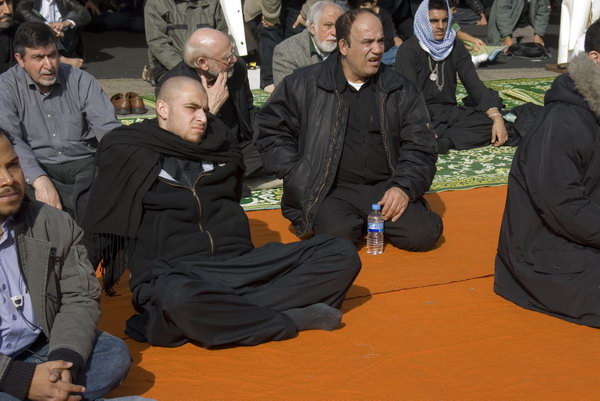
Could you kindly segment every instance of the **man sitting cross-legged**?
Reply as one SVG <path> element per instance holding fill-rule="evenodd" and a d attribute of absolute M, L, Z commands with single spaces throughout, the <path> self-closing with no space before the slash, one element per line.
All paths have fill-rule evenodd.
<path fill-rule="evenodd" d="M 95 400 L 117 387 L 127 374 L 131 361 L 127 347 L 123 341 L 107 333 L 95 331 L 100 312 L 98 300 L 100 289 L 93 270 L 89 263 L 85 249 L 81 243 L 83 232 L 66 213 L 25 196 L 24 176 L 12 144 L 4 130 L 0 129 L 0 300 L 0 400 L 7 401 L 24 400 L 62 400 L 75 401 L 81 398 L 77 393 L 83 392 L 85 399 Z M 126 398 L 131 401 L 141 398 Z"/>
<path fill-rule="evenodd" d="M 518 141 L 518 137 L 510 139 L 502 115 L 499 110 L 502 106 L 499 96 L 485 86 L 478 76 L 469 53 L 461 42 L 457 40 L 455 31 L 451 29 L 452 17 L 446 0 L 424 0 L 419 7 L 415 16 L 414 28 L 415 36 L 403 43 L 397 51 L 395 69 L 413 82 L 423 93 L 432 123 L 437 135 L 439 154 L 447 153 L 449 149 L 467 149 L 489 145 L 500 146 L 506 143 L 513 145 Z M 465 100 L 465 107 L 457 105 L 456 93 L 457 81 L 457 73 L 469 96 L 470 101 Z"/>
<path fill-rule="evenodd" d="M 157 99 L 157 121 L 147 121 L 114 130 L 102 140 L 97 156 L 98 173 L 93 189 L 85 227 L 94 245 L 94 255 L 108 265 L 105 286 L 111 286 L 111 273 L 116 277 L 125 264 L 131 273 L 129 284 L 133 294 L 133 303 L 138 313 L 127 322 L 127 333 L 134 338 L 154 345 L 176 346 L 192 340 L 206 347 L 229 345 L 251 345 L 294 337 L 299 330 L 316 329 L 332 330 L 340 325 L 341 313 L 338 309 L 360 268 L 360 261 L 351 242 L 326 236 L 318 236 L 309 241 L 288 244 L 274 243 L 255 249 L 251 241 L 248 220 L 239 204 L 243 167 L 240 150 L 231 147 L 225 124 L 209 115 L 207 95 L 200 81 L 186 77 L 175 77 L 164 82 Z"/>

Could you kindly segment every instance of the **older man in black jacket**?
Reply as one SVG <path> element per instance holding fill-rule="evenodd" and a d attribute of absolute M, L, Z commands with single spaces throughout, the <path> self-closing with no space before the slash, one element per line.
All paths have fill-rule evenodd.
<path fill-rule="evenodd" d="M 429 208 L 422 196 L 430 187 L 436 168 L 436 143 L 423 98 L 413 85 L 395 71 L 380 64 L 383 53 L 383 28 L 377 16 L 369 10 L 357 9 L 343 14 L 336 22 L 339 50 L 322 63 L 301 69 L 284 79 L 257 116 L 257 146 L 263 154 L 263 166 L 284 180 L 283 213 L 293 224 L 297 235 L 303 237 L 312 233 L 327 233 L 357 242 L 366 228 L 366 218 L 374 202 L 382 205 L 386 237 L 400 249 L 423 251 L 433 248 L 442 232 L 441 218 Z"/>
<path fill-rule="evenodd" d="M 581 324 L 600 327 L 600 160 L 600 21 L 596 21 L 586 32 L 585 51 L 570 61 L 568 73 L 557 77 L 546 96 L 543 118 L 532 132 L 526 136 L 516 153 L 509 177 L 507 198 L 495 266 L 495 292 L 520 306 Z"/>

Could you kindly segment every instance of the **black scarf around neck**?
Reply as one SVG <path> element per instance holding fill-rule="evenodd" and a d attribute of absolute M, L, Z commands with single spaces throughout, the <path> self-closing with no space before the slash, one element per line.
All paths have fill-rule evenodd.
<path fill-rule="evenodd" d="M 244 167 L 240 150 L 231 147 L 227 128 L 221 121 L 210 116 L 206 134 L 199 144 L 190 143 L 176 135 L 159 127 L 156 120 L 149 120 L 115 129 L 103 138 L 96 153 L 96 175 L 83 224 L 87 239 L 86 243 L 93 263 L 102 263 L 104 289 L 109 293 L 125 269 L 131 245 L 141 221 L 143 209 L 142 199 L 160 174 L 160 159 L 162 155 L 193 161 L 209 161 L 219 163 L 233 163 L 243 171 Z"/>

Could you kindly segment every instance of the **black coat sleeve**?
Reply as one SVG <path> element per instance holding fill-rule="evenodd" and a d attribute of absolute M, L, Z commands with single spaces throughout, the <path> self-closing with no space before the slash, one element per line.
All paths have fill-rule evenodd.
<path fill-rule="evenodd" d="M 467 92 L 473 99 L 476 105 L 477 110 L 484 112 L 493 107 L 501 108 L 502 103 L 497 93 L 486 87 L 479 77 L 477 73 L 470 54 L 466 49 L 464 45 L 460 40 L 455 41 L 453 55 L 459 77 Z"/>
<path fill-rule="evenodd" d="M 529 146 L 529 157 L 527 163 L 537 167 L 526 169 L 526 181 L 531 198 L 544 221 L 553 231 L 566 238 L 579 244 L 600 249 L 600 205 L 589 197 L 583 182 L 584 173 L 589 162 L 595 156 L 594 151 L 597 147 L 594 136 L 595 132 L 586 126 L 585 117 L 579 113 L 575 114 L 569 111 L 573 106 L 568 105 L 554 107 L 551 111 L 547 111 L 543 123 L 538 129 L 548 133 L 544 135 L 538 135 L 539 143 L 537 147 Z M 586 125 L 598 124 L 589 117 Z M 580 132 L 575 137 L 572 132 Z"/>
<path fill-rule="evenodd" d="M 421 197 L 430 188 L 436 171 L 437 151 L 437 144 L 435 134 L 431 126 L 429 116 L 423 95 L 411 85 L 405 90 L 407 101 L 398 104 L 398 114 L 406 116 L 400 129 L 401 135 L 395 169 L 390 184 L 404 188 L 412 201 Z"/>
<path fill-rule="evenodd" d="M 404 42 L 398 49 L 394 66 L 394 69 L 404 76 L 411 82 L 418 87 L 418 52 L 415 51 L 410 40 Z"/>
<path fill-rule="evenodd" d="M 15 10 L 16 19 L 21 22 L 45 22 L 45 19 L 41 15 L 38 10 L 34 10 L 34 0 L 21 0 L 17 2 L 16 12 Z"/>
<path fill-rule="evenodd" d="M 254 121 L 254 127 L 255 145 L 262 155 L 263 167 L 269 172 L 274 174 L 279 178 L 284 178 L 296 164 L 299 158 L 298 145 L 298 133 L 300 129 L 300 121 L 297 113 L 299 109 L 295 93 L 290 84 L 291 76 L 287 76 L 276 88 L 266 103 L 257 114 Z"/>
<path fill-rule="evenodd" d="M 82 28 L 91 22 L 91 17 L 90 15 L 83 5 L 82 5 L 76 0 L 58 0 L 57 4 L 62 16 L 62 20 L 71 20 L 75 23 L 77 28 L 81 29 Z"/>

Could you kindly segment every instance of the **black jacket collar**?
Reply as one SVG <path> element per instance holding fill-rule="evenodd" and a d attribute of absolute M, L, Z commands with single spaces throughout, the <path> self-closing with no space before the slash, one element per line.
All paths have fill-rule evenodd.
<path fill-rule="evenodd" d="M 342 69 L 338 66 L 341 64 L 341 56 L 338 50 L 332 52 L 326 60 L 321 63 L 321 72 L 318 76 L 317 81 L 317 86 L 327 91 L 335 91 L 339 83 L 338 75 Z M 401 88 L 404 87 L 404 79 L 394 70 L 382 63 L 381 64 L 378 72 L 373 78 L 380 92 L 388 93 Z"/>

